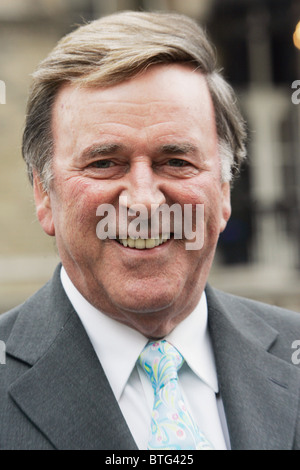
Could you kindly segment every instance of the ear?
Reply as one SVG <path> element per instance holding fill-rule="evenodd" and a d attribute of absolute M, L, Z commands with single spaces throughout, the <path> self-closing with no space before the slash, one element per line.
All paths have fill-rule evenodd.
<path fill-rule="evenodd" d="M 51 202 L 49 192 L 45 189 L 43 184 L 41 181 L 39 176 L 34 171 L 33 179 L 34 197 L 35 199 L 36 211 L 38 219 L 42 227 L 46 234 L 50 236 L 55 236 L 55 230 L 52 213 Z"/>
<path fill-rule="evenodd" d="M 231 190 L 230 183 L 222 183 L 222 190 L 221 188 L 222 193 L 222 197 L 221 216 L 220 233 L 224 231 L 226 227 L 228 221 L 231 215 Z"/>

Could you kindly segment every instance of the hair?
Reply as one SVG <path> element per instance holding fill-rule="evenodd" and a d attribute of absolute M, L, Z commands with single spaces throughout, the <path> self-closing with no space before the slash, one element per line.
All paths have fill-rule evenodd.
<path fill-rule="evenodd" d="M 33 172 L 36 171 L 47 190 L 52 179 L 52 160 L 54 144 L 52 133 L 52 108 L 59 89 L 66 83 L 75 84 L 81 87 L 106 87 L 117 84 L 136 76 L 153 64 L 186 63 L 192 65 L 205 76 L 214 106 L 220 153 L 222 177 L 223 181 L 231 181 L 239 172 L 240 166 L 246 155 L 245 145 L 246 137 L 245 123 L 236 104 L 236 97 L 230 85 L 226 82 L 217 68 L 215 51 L 202 28 L 191 18 L 175 13 L 158 13 L 127 11 L 100 18 L 78 28 L 61 39 L 46 59 L 41 62 L 34 74 L 29 94 L 22 149 L 23 157 L 26 163 L 29 179 L 33 183 Z"/>

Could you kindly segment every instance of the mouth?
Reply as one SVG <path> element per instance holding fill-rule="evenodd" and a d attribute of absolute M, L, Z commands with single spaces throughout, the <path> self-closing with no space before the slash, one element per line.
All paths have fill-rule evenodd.
<path fill-rule="evenodd" d="M 167 236 L 160 235 L 158 238 L 136 238 L 136 239 L 129 237 L 125 239 L 123 239 L 117 238 L 116 241 L 120 244 L 127 248 L 131 248 L 141 250 L 146 250 L 153 249 L 157 247 L 166 243 L 172 236 L 171 234 Z"/>

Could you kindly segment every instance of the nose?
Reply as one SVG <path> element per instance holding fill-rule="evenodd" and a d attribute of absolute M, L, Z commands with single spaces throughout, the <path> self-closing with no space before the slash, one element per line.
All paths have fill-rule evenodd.
<path fill-rule="evenodd" d="M 139 205 L 147 208 L 149 215 L 153 204 L 157 207 L 166 203 L 166 198 L 160 185 L 158 176 L 154 172 L 150 162 L 144 161 L 138 161 L 132 166 L 128 175 L 128 179 L 126 189 L 123 190 L 122 196 L 126 198 L 127 208 L 133 207 L 136 209 Z"/>

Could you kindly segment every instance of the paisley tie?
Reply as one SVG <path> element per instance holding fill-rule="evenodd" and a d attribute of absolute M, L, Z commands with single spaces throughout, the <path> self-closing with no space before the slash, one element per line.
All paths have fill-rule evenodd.
<path fill-rule="evenodd" d="M 183 364 L 184 360 L 178 350 L 165 340 L 157 342 L 152 342 L 147 345 L 139 357 L 139 363 L 145 371 L 151 382 L 154 392 L 154 404 L 152 413 L 151 430 L 151 434 L 148 446 L 149 450 L 163 449 L 168 450 L 212 450 L 213 448 L 204 435 L 199 430 L 196 424 L 193 420 L 185 405 L 183 397 L 179 387 L 177 372 Z"/>

